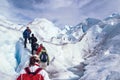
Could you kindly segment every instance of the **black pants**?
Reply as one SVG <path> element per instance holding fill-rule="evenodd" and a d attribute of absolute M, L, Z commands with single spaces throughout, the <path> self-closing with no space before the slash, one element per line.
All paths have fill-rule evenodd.
<path fill-rule="evenodd" d="M 27 40 L 28 39 L 30 44 L 30 38 L 28 36 L 28 38 L 24 38 L 24 48 L 26 48 Z"/>
<path fill-rule="evenodd" d="M 32 43 L 31 46 L 31 53 L 33 56 L 33 51 L 35 50 L 34 47 L 34 43 Z"/>
<path fill-rule="evenodd" d="M 27 38 L 24 38 L 24 48 L 26 48 L 27 40 Z"/>

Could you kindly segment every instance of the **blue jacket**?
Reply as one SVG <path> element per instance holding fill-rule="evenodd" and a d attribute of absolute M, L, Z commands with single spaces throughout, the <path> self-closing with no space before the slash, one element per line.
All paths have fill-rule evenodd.
<path fill-rule="evenodd" d="M 23 38 L 29 38 L 31 33 L 31 31 L 26 29 L 23 33 Z"/>

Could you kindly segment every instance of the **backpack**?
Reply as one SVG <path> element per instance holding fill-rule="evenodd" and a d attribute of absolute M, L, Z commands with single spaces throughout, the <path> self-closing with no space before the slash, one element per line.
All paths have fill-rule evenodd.
<path fill-rule="evenodd" d="M 41 52 L 40 55 L 40 61 L 43 62 L 47 62 L 48 60 L 48 54 L 45 52 Z"/>
<path fill-rule="evenodd" d="M 29 68 L 30 67 L 27 67 L 25 68 L 26 74 L 23 74 L 18 77 L 17 80 L 44 80 L 43 76 L 41 74 L 37 74 L 42 70 L 42 68 L 38 68 L 35 72 L 31 72 Z"/>

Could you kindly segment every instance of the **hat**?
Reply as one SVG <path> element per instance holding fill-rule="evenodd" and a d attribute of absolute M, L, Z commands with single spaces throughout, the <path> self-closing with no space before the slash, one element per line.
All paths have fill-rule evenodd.
<path fill-rule="evenodd" d="M 39 56 L 38 58 L 36 55 L 34 55 L 30 57 L 29 66 L 34 66 L 36 62 L 37 63 L 39 64 L 40 62 Z"/>
<path fill-rule="evenodd" d="M 40 60 L 38 55 L 34 54 L 33 57 L 35 57 L 36 60 Z"/>
<path fill-rule="evenodd" d="M 35 55 L 34 55 L 30 57 L 30 65 L 34 65 L 36 61 L 38 64 L 40 61 L 39 57 Z"/>

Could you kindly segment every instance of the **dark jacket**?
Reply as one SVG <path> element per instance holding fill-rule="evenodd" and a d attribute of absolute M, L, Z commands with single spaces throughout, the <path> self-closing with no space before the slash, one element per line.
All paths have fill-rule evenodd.
<path fill-rule="evenodd" d="M 39 46 L 39 44 L 35 42 L 34 44 L 33 42 L 33 50 L 37 51 L 37 50 Z"/>
<path fill-rule="evenodd" d="M 30 38 L 30 42 L 32 45 L 37 42 L 37 38 L 33 36 L 31 37 Z"/>

